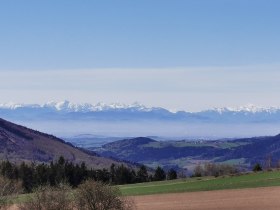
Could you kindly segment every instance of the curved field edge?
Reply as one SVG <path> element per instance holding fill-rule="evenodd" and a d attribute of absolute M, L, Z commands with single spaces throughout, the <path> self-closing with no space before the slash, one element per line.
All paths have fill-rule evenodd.
<path fill-rule="evenodd" d="M 119 186 L 121 191 L 124 196 L 145 195 L 157 194 L 186 192 L 207 191 L 216 190 L 231 189 L 254 188 L 259 187 L 280 186 L 280 171 L 273 171 L 269 172 L 265 172 L 253 173 L 242 175 L 231 176 L 214 178 L 215 177 L 192 178 L 169 181 L 154 182 L 135 184 L 127 185 L 123 185 Z"/>

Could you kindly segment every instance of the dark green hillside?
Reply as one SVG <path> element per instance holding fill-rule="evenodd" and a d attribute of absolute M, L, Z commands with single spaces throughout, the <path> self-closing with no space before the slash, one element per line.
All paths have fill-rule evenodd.
<path fill-rule="evenodd" d="M 104 145 L 104 148 L 107 149 L 114 150 L 114 149 L 118 150 L 120 148 L 130 149 L 143 145 L 151 143 L 158 142 L 154 140 L 149 138 L 142 137 L 138 137 L 138 138 L 131 139 L 127 139 L 119 141 L 117 141 Z"/>
<path fill-rule="evenodd" d="M 176 147 L 174 144 L 170 143 L 157 142 L 151 139 L 150 142 L 155 142 L 158 144 L 147 144 L 146 141 L 142 143 L 141 140 L 144 138 L 138 138 L 136 139 L 132 139 L 128 141 L 132 144 L 129 145 L 125 144 L 121 141 L 119 142 L 114 142 L 114 146 L 108 145 L 106 143 L 99 153 L 105 156 L 110 156 L 118 158 L 136 162 L 147 161 L 159 160 L 164 159 L 168 159 L 170 158 L 175 159 L 183 157 L 193 157 L 198 155 L 203 156 L 214 157 L 217 155 L 222 155 L 221 153 L 230 149 L 225 149 L 202 145 L 203 146 L 186 146 Z M 127 142 L 128 140 L 123 140 Z"/>
<path fill-rule="evenodd" d="M 243 139 L 244 143 L 245 141 L 249 142 L 250 140 L 250 143 L 238 147 L 232 150 L 223 157 L 222 156 L 221 160 L 235 159 L 241 157 L 245 158 L 253 164 L 253 163 L 258 162 L 264 162 L 269 158 L 271 158 L 271 162 L 275 164 L 279 159 L 280 161 L 280 135 L 276 135 L 278 136 L 268 137 L 264 137 L 248 139 Z M 243 140 L 238 140 L 241 141 Z"/>
<path fill-rule="evenodd" d="M 203 141 L 157 141 L 147 138 L 139 138 L 122 140 L 107 144 L 100 148 L 96 148 L 94 151 L 102 155 L 109 157 L 113 157 L 139 163 L 147 164 L 148 166 L 155 167 L 159 164 L 167 168 L 186 168 L 191 169 L 194 165 L 208 161 L 224 163 L 238 164 L 244 167 L 251 168 L 254 163 L 259 162 L 264 165 L 269 157 L 271 160 L 271 164 L 274 165 L 280 160 L 280 135 L 272 137 L 265 137 L 229 140 Z"/>

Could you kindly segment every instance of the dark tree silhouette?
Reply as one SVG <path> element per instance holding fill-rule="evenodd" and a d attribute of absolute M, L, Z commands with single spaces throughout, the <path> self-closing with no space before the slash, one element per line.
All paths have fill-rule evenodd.
<path fill-rule="evenodd" d="M 153 179 L 155 181 L 161 181 L 166 179 L 166 175 L 163 169 L 159 166 L 158 166 L 155 172 Z"/>

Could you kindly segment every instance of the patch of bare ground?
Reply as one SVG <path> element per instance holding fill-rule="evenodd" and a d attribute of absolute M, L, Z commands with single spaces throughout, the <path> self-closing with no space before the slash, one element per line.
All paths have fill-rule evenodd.
<path fill-rule="evenodd" d="M 230 190 L 207 191 L 201 192 L 175 193 L 171 194 L 150 195 L 142 196 L 134 196 L 133 198 L 138 210 L 207 210 L 265 210 L 280 210 L 280 187 L 265 187 L 263 188 L 240 189 Z"/>
<path fill-rule="evenodd" d="M 11 206 L 6 210 L 18 210 L 19 209 L 17 205 L 15 204 Z"/>

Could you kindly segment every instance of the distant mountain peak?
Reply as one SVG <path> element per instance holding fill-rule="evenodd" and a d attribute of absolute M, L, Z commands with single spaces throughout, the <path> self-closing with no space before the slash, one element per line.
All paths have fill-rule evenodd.
<path fill-rule="evenodd" d="M 12 109 L 12 110 L 20 108 L 27 107 L 31 108 L 40 107 L 40 105 L 36 104 L 30 104 L 16 103 L 11 102 L 7 103 L 1 103 L 0 105 L 0 109 Z"/>
<path fill-rule="evenodd" d="M 65 100 L 66 101 L 54 102 L 55 101 L 44 103 L 46 104 L 41 105 L 42 108 L 49 108 L 53 109 L 57 111 L 77 112 L 90 111 L 92 107 L 92 105 L 88 103 L 78 104 L 73 103 L 69 101 Z"/>
<path fill-rule="evenodd" d="M 221 114 L 225 112 L 249 112 L 253 113 L 264 112 L 273 113 L 279 110 L 280 110 L 280 107 L 272 107 L 274 106 L 269 107 L 265 107 L 257 106 L 253 104 L 248 104 L 244 106 L 234 107 L 228 107 L 218 108 L 214 108 L 213 111 L 216 111 L 220 113 Z"/>
<path fill-rule="evenodd" d="M 97 104 L 83 103 L 73 103 L 67 100 L 63 101 L 57 102 L 51 101 L 44 104 L 38 105 L 40 104 L 31 104 L 11 103 L 13 102 L 8 103 L 4 103 L 0 104 L 0 109 L 13 109 L 11 110 L 22 108 L 47 108 L 52 109 L 57 111 L 74 112 L 85 112 L 104 111 L 112 110 L 125 109 L 129 109 L 137 111 L 150 111 L 154 109 L 160 109 L 158 108 L 149 108 L 137 102 L 132 103 L 132 104 L 112 103 L 108 104 L 101 102 L 95 103 Z"/>

